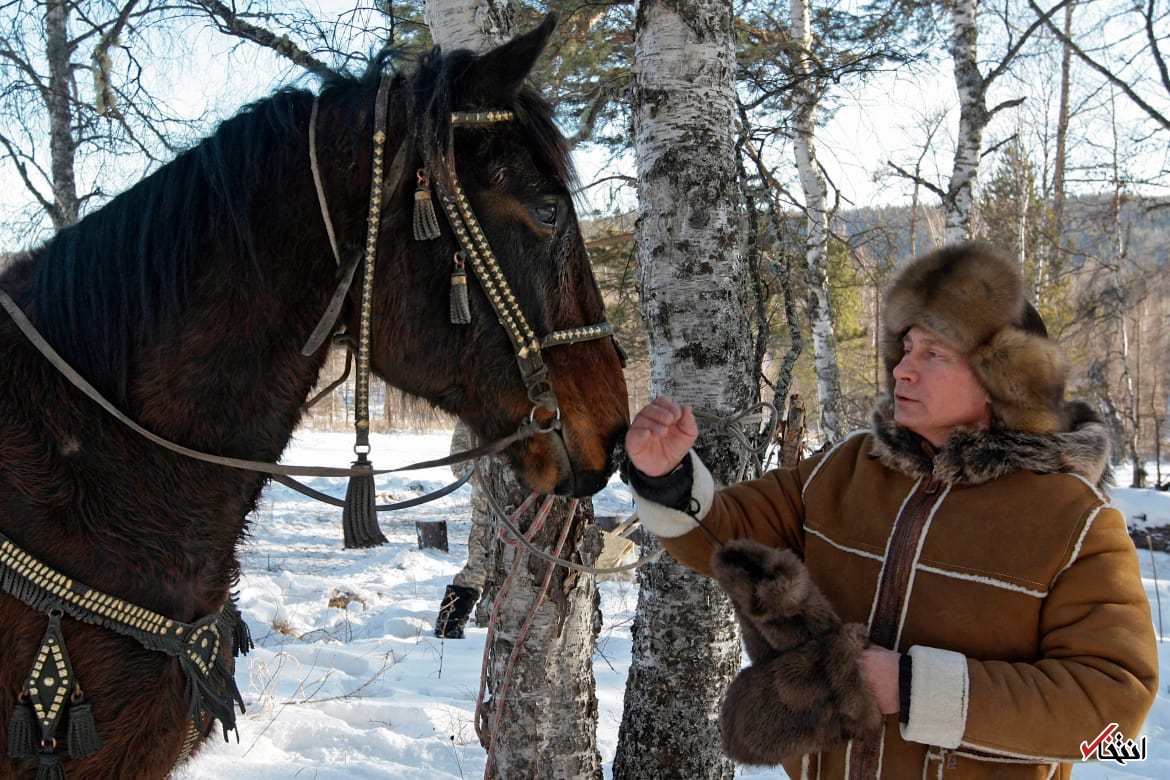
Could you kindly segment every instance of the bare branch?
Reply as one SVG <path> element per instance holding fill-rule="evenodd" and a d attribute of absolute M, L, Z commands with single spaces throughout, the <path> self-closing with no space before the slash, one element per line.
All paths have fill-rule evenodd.
<path fill-rule="evenodd" d="M 1019 98 L 1003 101 L 988 111 L 987 116 L 989 121 L 997 112 L 1005 109 L 1017 107 L 1025 102 L 1026 98 L 1023 97 Z"/>
<path fill-rule="evenodd" d="M 40 204 L 43 209 L 50 214 L 55 221 L 60 216 L 60 212 L 56 204 L 45 198 L 32 182 L 28 175 L 27 167 L 21 158 L 21 156 L 6 136 L 0 133 L 0 145 L 4 146 L 8 154 L 27 189 Z"/>
<path fill-rule="evenodd" d="M 1051 16 L 1074 0 L 1062 0 L 1046 12 L 1040 13 L 1038 17 L 1024 32 L 1021 36 L 1008 50 L 998 64 L 985 78 L 983 84 L 985 89 L 997 78 L 1005 72 L 1024 45 L 1034 32 L 1041 26 L 1047 24 L 1051 27 Z"/>
<path fill-rule="evenodd" d="M 888 160 L 887 164 L 900 176 L 914 182 L 936 194 L 939 198 L 946 199 L 947 193 L 935 184 L 915 174 L 909 172 L 897 165 L 893 162 Z"/>
<path fill-rule="evenodd" d="M 1160 124 L 1166 129 L 1170 131 L 1170 119 L 1147 103 L 1125 82 L 1112 73 L 1109 69 L 1094 60 L 1086 54 L 1084 50 L 1067 35 L 1050 21 L 1034 0 L 1028 0 L 1028 4 L 1035 13 L 1045 19 L 1045 23 L 1049 30 L 1081 60 L 1107 79 L 1125 94 L 1136 105 L 1140 108 L 1151 118 Z"/>
<path fill-rule="evenodd" d="M 1146 10 L 1143 14 L 1147 39 L 1154 59 L 1158 68 L 1163 86 L 1170 94 L 1170 77 L 1165 60 L 1161 53 L 1154 29 L 1154 19 L 1155 7 L 1154 0 L 1148 0 Z"/>
<path fill-rule="evenodd" d="M 294 44 L 286 35 L 278 36 L 271 31 L 241 19 L 235 11 L 217 0 L 194 0 L 209 13 L 222 32 L 247 40 L 274 51 L 313 74 L 323 78 L 335 75 L 334 70 Z"/>
<path fill-rule="evenodd" d="M 111 60 L 109 54 L 109 49 L 119 38 L 138 0 L 128 0 L 109 29 L 101 36 L 91 55 L 94 70 L 95 110 L 101 116 L 117 115 L 117 111 L 110 83 Z"/>

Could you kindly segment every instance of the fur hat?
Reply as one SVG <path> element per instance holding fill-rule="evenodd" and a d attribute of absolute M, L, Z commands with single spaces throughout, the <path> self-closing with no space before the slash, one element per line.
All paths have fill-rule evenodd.
<path fill-rule="evenodd" d="M 887 392 L 892 399 L 895 385 L 892 372 L 902 356 L 902 341 L 910 328 L 916 325 L 937 333 L 964 353 L 991 400 L 994 417 L 1006 428 L 1034 433 L 1049 433 L 1065 429 L 1061 411 L 1068 368 L 1062 349 L 1049 336 L 1039 313 L 1028 303 L 1018 266 L 983 243 L 966 243 L 945 247 L 913 260 L 902 269 L 886 292 L 882 349 L 887 372 Z"/>
<path fill-rule="evenodd" d="M 858 623 L 843 624 L 824 595 L 812 581 L 804 565 L 794 553 L 742 539 L 726 543 L 712 557 L 712 574 L 732 601 L 752 664 L 740 671 L 727 690 L 720 714 L 723 751 L 739 763 L 772 765 L 837 747 L 856 737 L 876 733 L 882 719 L 861 671 L 860 658 L 866 643 L 866 627 Z"/>

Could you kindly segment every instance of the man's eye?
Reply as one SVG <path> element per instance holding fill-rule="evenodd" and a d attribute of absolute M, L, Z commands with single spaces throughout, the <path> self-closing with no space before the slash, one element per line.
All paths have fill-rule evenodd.
<path fill-rule="evenodd" d="M 554 204 L 546 204 L 534 207 L 532 212 L 539 222 L 547 226 L 552 227 L 556 225 L 558 214 L 558 207 Z"/>

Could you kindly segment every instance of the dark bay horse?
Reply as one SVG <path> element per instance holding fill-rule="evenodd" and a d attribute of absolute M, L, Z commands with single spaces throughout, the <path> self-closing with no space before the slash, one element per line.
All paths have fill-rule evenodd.
<path fill-rule="evenodd" d="M 335 290 L 337 272 L 308 162 L 308 127 L 315 96 L 305 89 L 284 89 L 224 122 L 214 134 L 45 244 L 10 261 L 0 272 L 0 284 L 60 354 L 105 395 L 145 428 L 183 445 L 224 456 L 275 461 L 285 448 L 324 361 L 324 351 L 302 357 L 301 348 Z M 386 160 L 408 142 L 402 176 L 386 183 L 372 301 L 372 369 L 389 383 L 464 419 L 484 440 L 512 433 L 533 411 L 510 343 L 479 283 L 469 282 L 471 322 L 452 325 L 449 310 L 453 258 L 459 247 L 445 221 L 437 240 L 416 241 L 411 231 L 417 168 L 452 151 L 463 188 L 526 317 L 539 334 L 601 322 L 605 315 L 571 204 L 572 172 L 567 150 L 546 104 L 522 84 L 548 38 L 552 22 L 485 55 L 431 52 L 408 74 L 384 75 L 381 61 L 362 77 L 338 76 L 320 89 L 316 134 L 317 156 L 342 258 L 363 250 L 371 174 L 371 139 L 380 79 L 389 77 Z M 193 622 L 222 608 L 240 571 L 235 552 L 265 481 L 260 475 L 192 461 L 154 446 L 119 424 L 68 384 L 0 312 L 0 533 L 47 565 L 90 586 L 177 621 Z M 61 758 L 69 778 L 157 778 L 166 776 L 184 750 L 188 714 L 184 675 L 175 659 L 107 629 L 61 617 L 64 642 L 104 746 L 86 759 Z M 549 378 L 563 414 L 562 435 L 531 437 L 506 451 L 521 478 L 535 491 L 582 495 L 597 491 L 613 468 L 612 451 L 628 421 L 626 392 L 615 344 L 603 339 L 546 349 Z M 14 761 L 5 752 L 10 718 L 46 628 L 46 614 L 0 593 L 0 778 L 32 777 L 36 760 Z M 511 111 L 513 122 L 448 131 L 451 112 Z M 355 333 L 359 309 L 351 294 L 340 319 Z"/>

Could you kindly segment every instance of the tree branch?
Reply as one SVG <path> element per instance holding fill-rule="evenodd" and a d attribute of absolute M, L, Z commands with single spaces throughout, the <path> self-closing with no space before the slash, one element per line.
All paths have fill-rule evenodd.
<path fill-rule="evenodd" d="M 1002 110 L 1016 107 L 1022 104 L 1026 101 L 1025 97 L 1003 101 L 988 111 L 987 116 L 989 121 L 996 113 Z"/>
<path fill-rule="evenodd" d="M 55 204 L 44 197 L 31 181 L 28 175 L 27 168 L 17 151 L 6 136 L 0 133 L 0 145 L 4 146 L 8 154 L 27 189 L 39 203 L 44 210 L 50 214 L 55 223 L 60 215 L 60 211 Z"/>
<path fill-rule="evenodd" d="M 284 35 L 278 36 L 271 31 L 245 21 L 233 10 L 217 0 L 195 0 L 196 3 L 207 11 L 222 32 L 250 41 L 272 50 L 318 77 L 325 78 L 336 74 L 334 70 L 307 52 L 301 49 Z"/>
<path fill-rule="evenodd" d="M 1046 24 L 1052 27 L 1051 16 L 1066 6 L 1071 0 L 1063 0 L 1043 14 L 1037 9 L 1038 17 L 1024 32 L 1019 39 L 1008 50 L 997 66 L 992 70 L 984 80 L 984 90 L 1007 70 L 1013 60 L 1033 33 L 1041 26 Z"/>
<path fill-rule="evenodd" d="M 1144 100 L 1127 84 L 1102 65 L 1091 58 L 1067 35 L 1049 20 L 1045 16 L 1043 11 L 1036 5 L 1035 0 L 1028 0 L 1028 4 L 1035 13 L 1045 19 L 1046 25 L 1056 38 L 1069 48 L 1082 61 L 1096 71 L 1124 93 L 1136 105 L 1140 108 L 1151 118 L 1160 124 L 1166 129 L 1170 131 L 1170 119 L 1152 107 Z"/>
<path fill-rule="evenodd" d="M 947 193 L 939 187 L 931 182 L 915 174 L 909 172 L 905 170 L 891 161 L 887 160 L 887 164 L 899 175 L 924 187 L 934 193 L 942 199 L 946 199 Z"/>

